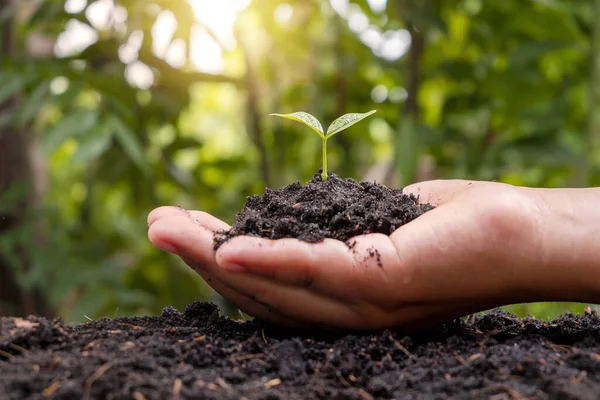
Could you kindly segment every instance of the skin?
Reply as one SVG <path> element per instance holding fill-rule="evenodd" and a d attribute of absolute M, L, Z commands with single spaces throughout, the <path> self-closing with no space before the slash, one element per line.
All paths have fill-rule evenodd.
<path fill-rule="evenodd" d="M 393 328 L 409 332 L 469 314 L 502 305 L 538 301 L 574 301 L 594 303 L 600 300 L 600 248 L 597 244 L 600 225 L 600 191 L 596 189 L 539 189 L 519 187 L 498 183 L 455 180 L 438 180 L 419 183 L 405 188 L 404 192 L 419 195 L 422 202 L 434 204 L 436 208 L 395 231 L 392 235 L 370 234 L 352 238 L 356 243 L 351 250 L 344 242 L 328 239 L 318 244 L 310 244 L 294 239 L 271 240 L 245 236 L 233 238 L 214 252 L 213 247 L 213 231 L 229 228 L 227 224 L 202 211 L 187 211 L 174 207 L 160 207 L 151 212 L 148 218 L 150 240 L 158 248 L 177 255 L 202 276 L 211 287 L 246 313 L 277 324 L 306 328 L 314 327 L 366 331 Z M 370 255 L 374 248 L 379 252 L 381 265 Z"/>

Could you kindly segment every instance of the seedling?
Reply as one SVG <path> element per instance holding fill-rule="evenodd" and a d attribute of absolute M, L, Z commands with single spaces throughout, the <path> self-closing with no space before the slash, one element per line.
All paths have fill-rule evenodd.
<path fill-rule="evenodd" d="M 322 178 L 323 182 L 327 180 L 327 141 L 334 135 L 344 130 L 376 112 L 376 110 L 365 113 L 352 113 L 346 114 L 338 118 L 331 124 L 327 130 L 327 133 L 324 133 L 321 123 L 313 116 L 305 112 L 297 112 L 289 114 L 269 114 L 273 116 L 277 116 L 301 122 L 308 126 L 320 136 L 322 140 L 322 155 L 323 159 Z"/>

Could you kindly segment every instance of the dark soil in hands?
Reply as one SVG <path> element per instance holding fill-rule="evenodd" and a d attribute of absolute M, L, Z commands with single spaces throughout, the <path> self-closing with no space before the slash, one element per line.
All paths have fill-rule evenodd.
<path fill-rule="evenodd" d="M 230 230 L 218 233 L 215 238 L 215 250 L 230 238 L 241 235 L 257 236 L 271 239 L 294 238 L 309 242 L 319 242 L 326 238 L 331 238 L 345 241 L 357 235 L 375 233 L 391 234 L 399 227 L 413 220 L 434 207 L 428 204 L 419 204 L 416 196 L 402 193 L 402 189 L 392 189 L 373 182 L 359 182 L 349 178 L 344 180 L 332 173 L 324 183 L 319 171 L 305 186 L 298 182 L 277 190 L 267 188 L 263 196 L 256 195 L 247 198 L 246 204 L 236 216 L 236 220 Z"/>
<path fill-rule="evenodd" d="M 172 308 L 165 309 L 160 317 L 104 319 L 75 326 L 33 317 L 27 319 L 5 318 L 0 320 L 0 399 L 7 399 L 254 399 L 352 399 L 361 400 L 384 399 L 597 399 L 600 393 L 600 318 L 591 310 L 581 316 L 566 315 L 552 322 L 516 318 L 512 315 L 497 311 L 487 315 L 460 320 L 406 338 L 389 331 L 365 335 L 346 334 L 337 336 L 320 334 L 316 336 L 264 325 L 259 322 L 237 322 L 219 316 L 218 310 L 210 304 L 194 303 L 181 313 Z"/>

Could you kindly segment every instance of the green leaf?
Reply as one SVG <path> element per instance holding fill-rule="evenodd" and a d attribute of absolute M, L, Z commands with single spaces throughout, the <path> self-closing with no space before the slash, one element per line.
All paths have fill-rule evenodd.
<path fill-rule="evenodd" d="M 105 121 L 97 129 L 89 131 L 78 143 L 78 149 L 74 157 L 74 162 L 85 164 L 101 156 L 110 146 L 113 135 L 113 130 L 111 130 L 111 126 Z"/>
<path fill-rule="evenodd" d="M 416 173 L 419 157 L 419 126 L 417 122 L 411 118 L 405 118 L 400 122 L 395 142 L 397 158 L 396 163 L 396 169 L 401 178 L 403 187 L 415 182 Z"/>
<path fill-rule="evenodd" d="M 120 119 L 115 116 L 110 116 L 107 121 L 110 125 L 116 138 L 119 142 L 123 150 L 132 162 L 133 161 L 144 174 L 149 173 L 150 166 L 144 154 L 143 146 L 132 129 Z"/>
<path fill-rule="evenodd" d="M 327 131 L 327 137 L 330 137 L 344 130 L 376 112 L 376 109 L 366 113 L 352 113 L 346 114 L 340 117 L 333 122 L 329 127 Z"/>
<path fill-rule="evenodd" d="M 534 42 L 528 42 L 523 44 L 517 48 L 510 54 L 510 58 L 509 60 L 510 64 L 513 68 L 518 67 L 522 67 L 536 60 L 548 53 L 566 48 L 566 47 L 573 46 L 573 42 L 543 41 L 538 41 Z"/>
<path fill-rule="evenodd" d="M 316 132 L 320 136 L 324 139 L 325 137 L 321 123 L 319 122 L 317 118 L 305 112 L 297 112 L 289 114 L 269 114 L 271 115 L 293 120 L 304 123 L 306 125 Z"/>
<path fill-rule="evenodd" d="M 98 114 L 96 110 L 88 109 L 78 109 L 62 118 L 56 125 L 47 132 L 42 141 L 42 150 L 47 154 L 51 153 L 59 148 L 64 142 L 66 140 L 72 137 L 84 134 L 94 127 L 97 123 Z"/>
<path fill-rule="evenodd" d="M 43 82 L 35 88 L 31 94 L 30 93 L 23 105 L 20 108 L 19 113 L 17 117 L 17 121 L 20 125 L 24 125 L 30 122 L 38 113 L 40 109 L 48 98 L 47 95 L 49 91 L 49 86 L 50 86 L 48 82 Z"/>
<path fill-rule="evenodd" d="M 31 26 L 42 22 L 47 23 L 50 21 L 55 21 L 57 16 L 62 12 L 64 12 L 64 3 L 60 1 L 48 0 L 41 4 L 35 11 L 31 16 L 28 22 Z"/>
<path fill-rule="evenodd" d="M 444 20 L 437 12 L 433 12 L 416 11 L 412 13 L 411 18 L 414 24 L 422 31 L 429 30 L 433 28 L 438 30 L 447 35 L 449 32 L 448 25 Z"/>
<path fill-rule="evenodd" d="M 27 82 L 24 76 L 8 73 L 10 74 L 0 75 L 0 104 L 2 103 L 13 95 L 21 91 L 24 87 Z"/>

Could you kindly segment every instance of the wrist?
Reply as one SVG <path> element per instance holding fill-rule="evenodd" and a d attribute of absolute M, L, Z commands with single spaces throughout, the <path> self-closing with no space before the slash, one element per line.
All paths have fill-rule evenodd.
<path fill-rule="evenodd" d="M 532 274 L 529 278 L 527 291 L 541 301 L 561 301 L 598 302 L 600 295 L 600 189 L 550 189 L 522 188 L 533 200 L 536 212 L 532 216 L 535 220 L 536 227 L 534 235 L 531 239 L 531 244 L 535 244 L 536 256 L 530 261 L 534 263 L 531 268 Z"/>

